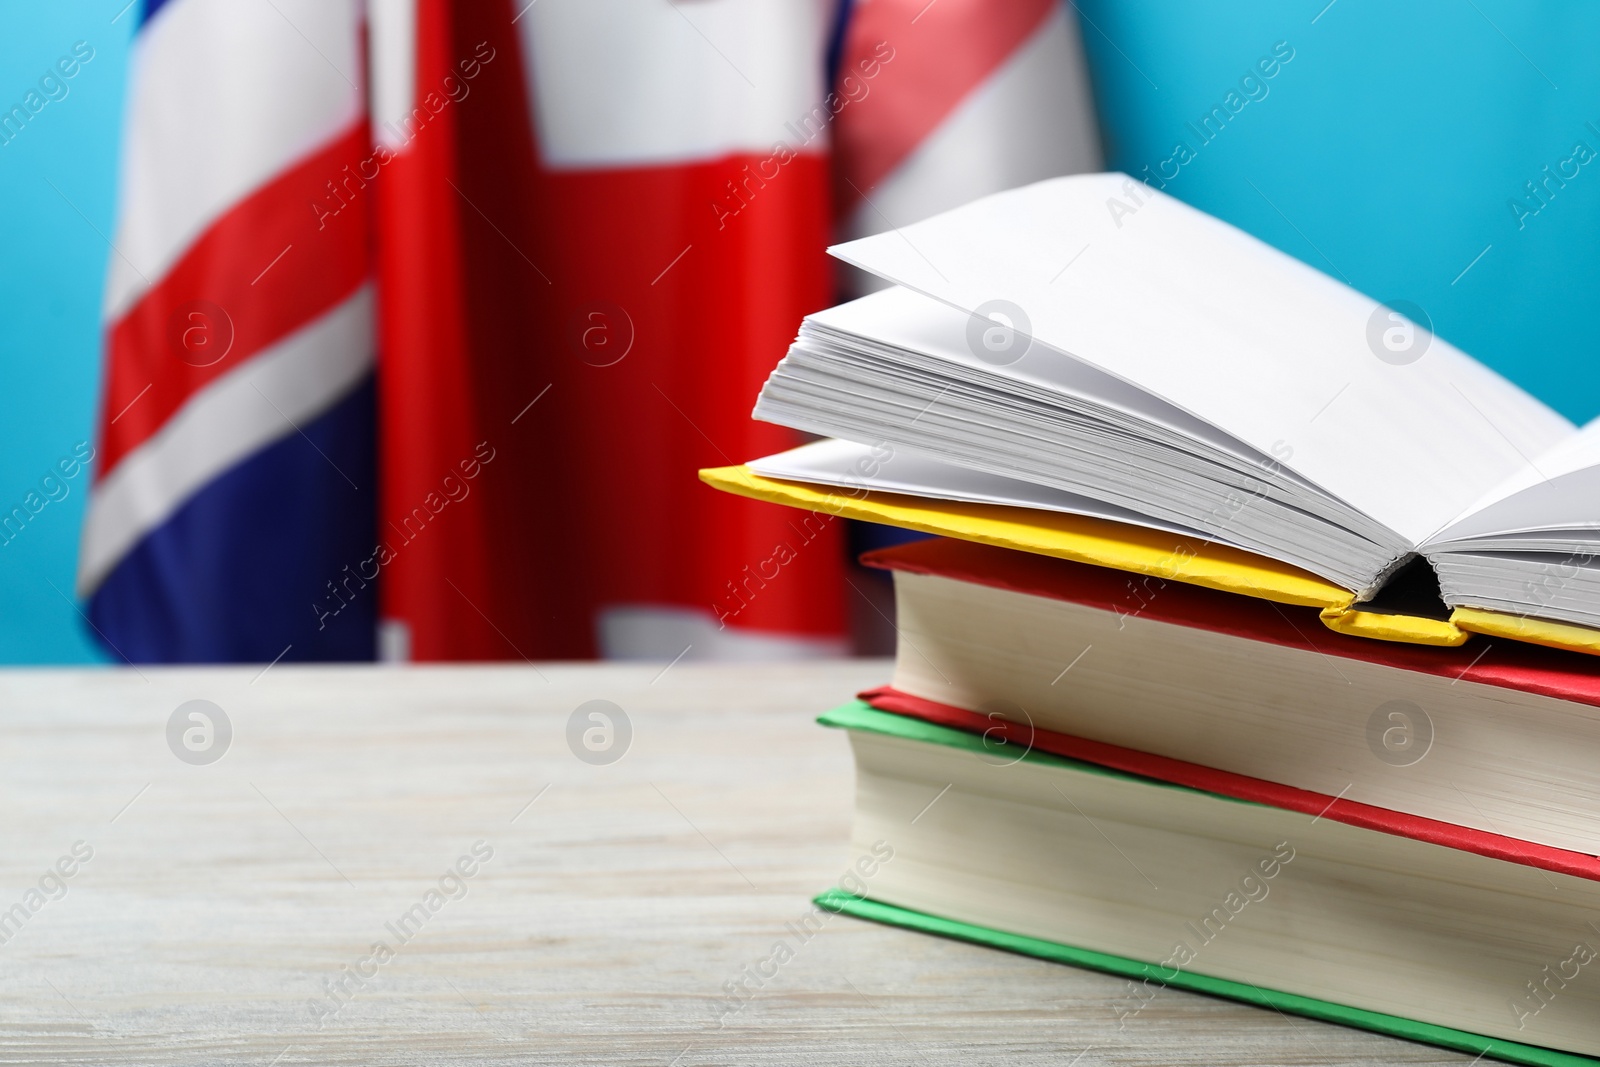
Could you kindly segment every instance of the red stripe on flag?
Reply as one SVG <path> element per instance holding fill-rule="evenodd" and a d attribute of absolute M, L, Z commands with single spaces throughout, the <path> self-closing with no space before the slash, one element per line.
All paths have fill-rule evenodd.
<path fill-rule="evenodd" d="M 843 108 L 836 119 L 835 148 L 839 176 L 836 193 L 841 213 L 895 170 L 948 115 L 1039 29 L 1061 0 L 943 0 L 931 5 L 924 0 L 874 0 L 856 7 L 847 31 L 836 90 L 847 99 L 860 94 L 844 80 L 849 77 L 868 88 L 867 95 Z M 871 63 L 879 64 L 875 78 L 862 77 Z"/>
<path fill-rule="evenodd" d="M 101 463 L 96 465 L 99 478 L 159 429 L 196 392 L 347 298 L 367 276 L 366 196 L 360 172 L 362 162 L 370 176 L 376 169 L 368 151 L 365 122 L 361 122 L 245 198 L 216 220 L 109 331 Z M 340 187 L 340 200 L 329 190 L 329 183 Z"/>
<path fill-rule="evenodd" d="M 799 444 L 798 433 L 749 418 L 761 384 L 788 347 L 803 316 L 829 303 L 827 159 L 742 154 L 698 163 L 589 172 L 544 172 L 534 195 L 546 208 L 546 230 L 533 255 L 554 283 L 538 286 L 548 341 L 537 357 L 553 385 L 549 397 L 518 425 L 517 445 L 534 457 L 559 457 L 530 467 L 528 486 L 549 511 L 526 531 L 525 552 L 546 561 L 539 617 L 544 655 L 593 655 L 594 618 L 608 604 L 650 604 L 693 608 L 721 618 L 728 627 L 781 635 L 838 638 L 844 631 L 842 523 L 827 514 L 813 515 L 711 491 L 696 480 L 698 468 L 731 464 Z M 585 326 L 604 324 L 613 344 L 632 339 L 625 358 L 583 349 Z"/>
<path fill-rule="evenodd" d="M 513 442 L 557 400 L 526 410 L 546 383 L 540 366 L 551 333 L 529 311 L 543 282 L 532 263 L 534 147 L 511 5 L 502 2 L 458 4 L 445 0 L 417 0 L 416 98 L 440 97 L 447 85 L 470 84 L 470 93 L 406 127 L 412 133 L 385 170 L 378 197 L 379 276 L 380 548 L 385 560 L 382 615 L 407 625 L 414 660 L 485 660 L 548 656 L 530 622 L 546 609 L 530 596 L 530 573 L 571 564 L 529 552 L 530 526 L 554 521 L 543 501 L 536 499 L 527 471 L 562 462 L 560 452 L 519 456 Z"/>
<path fill-rule="evenodd" d="M 471 57 L 479 60 L 470 95 L 430 119 L 386 169 L 380 190 L 380 396 L 383 613 L 407 625 L 414 659 L 568 658 L 594 655 L 596 612 L 614 605 L 678 607 L 727 617 L 728 626 L 796 636 L 841 636 L 844 623 L 840 522 L 717 493 L 699 483 L 695 470 L 789 447 L 798 435 L 748 417 L 761 382 L 783 354 L 803 315 L 829 302 L 827 159 L 767 153 L 663 166 L 556 172 L 539 170 L 511 4 L 421 0 L 418 7 L 417 94 L 435 91 Z"/>

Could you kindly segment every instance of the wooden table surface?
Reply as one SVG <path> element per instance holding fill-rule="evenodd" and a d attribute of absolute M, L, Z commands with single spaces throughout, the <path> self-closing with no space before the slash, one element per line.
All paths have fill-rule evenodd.
<path fill-rule="evenodd" d="M 807 942 L 792 932 L 846 864 L 853 772 L 844 736 L 813 724 L 815 714 L 888 677 L 882 660 L 797 665 L 556 665 L 459 668 L 270 668 L 0 672 L 0 1063 L 237 1063 L 242 1064 L 595 1063 L 690 1067 L 708 1064 L 1227 1064 L 1470 1063 L 1468 1057 L 1168 989 L 1119 1030 L 1124 980 L 833 915 Z M 589 700 L 608 700 L 625 711 L 633 733 L 620 760 L 601 765 L 580 760 L 567 740 L 573 711 Z M 189 700 L 213 701 L 232 725 L 224 756 L 206 765 L 183 761 L 169 745 L 169 718 Z M 794 950 L 771 977 L 754 977 L 781 938 Z M 189 738 L 203 758 L 223 745 L 219 729 Z M 739 1000 L 723 990 L 741 979 L 753 995 Z"/>

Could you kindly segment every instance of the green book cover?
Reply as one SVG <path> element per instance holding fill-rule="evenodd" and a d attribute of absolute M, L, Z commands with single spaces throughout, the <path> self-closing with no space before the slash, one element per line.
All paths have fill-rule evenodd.
<path fill-rule="evenodd" d="M 1533 1046 L 1295 994 L 1262 989 L 1250 984 L 1181 970 L 1169 979 L 1156 964 L 949 919 L 865 898 L 835 888 L 813 898 L 819 907 L 856 917 L 1139 980 L 1147 979 L 1170 987 L 1212 995 L 1308 1017 L 1532 1067 L 1596 1067 L 1600 1059 L 1538 1046 Z M 959 730 L 880 711 L 858 701 L 826 713 L 817 720 L 826 726 L 865 731 L 979 752 L 992 751 L 983 738 Z M 1189 789 L 1031 750 L 1022 758 L 1144 782 L 1162 788 Z"/>

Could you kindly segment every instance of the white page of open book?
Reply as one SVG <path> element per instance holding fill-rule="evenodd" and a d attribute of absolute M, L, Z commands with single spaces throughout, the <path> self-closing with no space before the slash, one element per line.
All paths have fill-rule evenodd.
<path fill-rule="evenodd" d="M 966 335 L 971 316 L 914 290 L 896 286 L 811 314 L 809 321 L 866 338 L 940 358 L 984 374 L 999 370 L 984 361 L 967 346 Z M 1204 442 L 1249 461 L 1268 462 L 1268 458 L 1245 445 L 1230 434 L 1099 368 L 1041 345 L 1030 345 L 1018 360 L 999 373 L 1082 398 Z"/>
<path fill-rule="evenodd" d="M 1532 465 L 1493 489 L 1470 510 L 1437 534 L 1429 543 L 1444 545 L 1451 541 L 1477 537 L 1545 531 L 1600 530 L 1600 419 L 1595 419 L 1547 453 L 1534 457 Z"/>
<path fill-rule="evenodd" d="M 1006 300 L 1023 310 L 1032 338 L 1147 390 L 1265 453 L 1286 445 L 1294 450 L 1284 465 L 1411 541 L 1420 543 L 1529 461 L 1574 431 L 1569 421 L 1436 336 L 1418 361 L 1398 366 L 1380 360 L 1366 342 L 1377 302 L 1235 228 L 1121 174 L 1059 178 L 988 197 L 919 223 L 834 247 L 831 253 L 845 261 L 970 313 L 990 300 Z"/>
<path fill-rule="evenodd" d="M 747 465 L 758 474 L 777 479 L 905 494 L 934 499 L 993 504 L 1051 511 L 1121 522 L 1188 536 L 1203 537 L 1197 531 L 1094 499 L 1045 486 L 973 470 L 901 450 L 883 456 L 883 445 L 876 454 L 873 446 L 840 440 L 827 439 L 752 461 Z"/>

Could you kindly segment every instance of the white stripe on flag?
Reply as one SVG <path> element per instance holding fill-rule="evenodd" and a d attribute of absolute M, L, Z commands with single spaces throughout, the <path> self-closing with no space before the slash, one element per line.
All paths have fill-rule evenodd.
<path fill-rule="evenodd" d="M 1063 4 L 985 81 L 974 89 L 918 146 L 855 210 L 847 233 L 852 238 L 915 223 L 983 196 L 1048 178 L 1102 169 L 1101 153 L 1078 30 Z"/>
<path fill-rule="evenodd" d="M 372 291 L 365 284 L 341 304 L 194 395 L 150 438 L 125 457 L 92 493 L 82 533 L 78 585 L 80 595 L 89 595 L 142 537 L 168 519 L 191 495 L 230 467 L 273 442 L 293 433 L 345 396 L 372 366 Z"/>
<path fill-rule="evenodd" d="M 348 0 L 170 0 L 139 34 L 131 61 L 115 244 L 119 254 L 110 257 L 104 314 L 107 322 L 120 318 L 149 284 L 155 284 L 211 223 L 249 193 L 346 128 L 360 116 L 359 4 Z"/>
<path fill-rule="evenodd" d="M 658 0 L 539 0 L 518 20 L 543 164 L 554 169 L 595 169 L 706 160 L 741 151 L 770 153 L 778 141 L 795 150 L 822 151 L 828 142 L 826 130 L 806 144 L 805 120 L 824 100 L 821 58 L 830 0 L 698 0 L 693 4 Z"/>
<path fill-rule="evenodd" d="M 372 92 L 370 106 L 373 141 L 398 151 L 407 141 L 400 133 L 414 108 L 417 57 L 416 38 L 416 0 L 368 0 Z"/>

